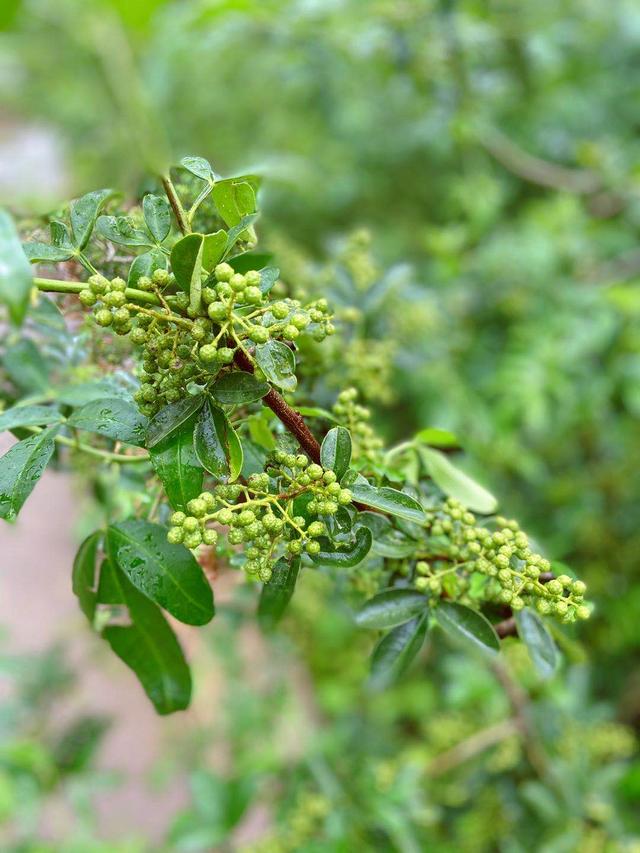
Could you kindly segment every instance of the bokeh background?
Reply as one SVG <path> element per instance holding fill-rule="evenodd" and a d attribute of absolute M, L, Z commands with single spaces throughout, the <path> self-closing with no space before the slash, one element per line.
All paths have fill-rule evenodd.
<path fill-rule="evenodd" d="M 640 769 L 636 737 L 640 719 L 640 423 L 640 142 L 638 137 L 640 6 L 632 0 L 535 0 L 152 0 L 88 2 L 5 0 L 0 10 L 0 197 L 27 225 L 75 194 L 111 184 L 139 193 L 147 170 L 165 159 L 199 153 L 222 173 L 250 169 L 265 175 L 260 239 L 277 253 L 284 277 L 343 306 L 349 331 L 341 381 L 354 382 L 374 409 L 379 428 L 393 441 L 426 426 L 447 427 L 460 436 L 474 472 L 548 551 L 587 580 L 597 609 L 588 624 L 561 637 L 565 664 L 552 683 L 540 684 L 519 647 L 507 643 L 512 695 L 489 672 L 436 642 L 403 684 L 379 696 L 365 691 L 367 646 L 328 589 L 311 580 L 302 586 L 282 635 L 268 643 L 253 630 L 243 593 L 229 588 L 221 615 L 202 637 L 183 636 L 196 665 L 196 706 L 178 722 L 155 721 L 128 674 L 106 660 L 75 612 L 66 574 L 89 508 L 80 482 L 56 473 L 45 479 L 15 529 L 1 532 L 3 706 L 0 716 L 0 839 L 10 851 L 352 851 L 640 851 Z M 508 723 L 515 701 L 533 727 L 515 731 Z"/>

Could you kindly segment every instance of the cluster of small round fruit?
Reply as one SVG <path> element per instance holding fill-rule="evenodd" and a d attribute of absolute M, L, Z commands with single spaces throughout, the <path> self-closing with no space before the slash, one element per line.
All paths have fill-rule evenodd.
<path fill-rule="evenodd" d="M 356 402 L 359 392 L 354 388 L 348 388 L 340 393 L 332 409 L 337 418 L 350 432 L 352 441 L 352 459 L 356 461 L 362 459 L 372 463 L 379 461 L 380 452 L 383 447 L 383 443 L 369 423 L 371 416 L 370 410 Z"/>
<path fill-rule="evenodd" d="M 556 577 L 552 575 L 550 562 L 532 550 L 528 538 L 516 522 L 499 516 L 494 519 L 495 531 L 478 524 L 475 516 L 456 500 L 449 498 L 438 509 L 430 511 L 428 525 L 429 547 L 433 554 L 429 561 L 421 560 L 416 563 L 414 585 L 420 590 L 439 596 L 443 590 L 456 595 L 464 594 L 469 588 L 471 574 L 477 574 L 486 577 L 485 584 L 474 591 L 485 600 L 509 605 L 513 611 L 520 611 L 526 606 L 533 606 L 542 614 L 556 614 L 564 623 L 589 618 L 590 609 L 585 602 L 586 584 L 563 574 Z"/>
<path fill-rule="evenodd" d="M 244 568 L 247 574 L 266 582 L 270 579 L 273 565 L 282 552 L 292 557 L 305 553 L 313 556 L 321 551 L 319 538 L 327 532 L 325 522 L 317 516 L 331 516 L 352 501 L 351 491 L 340 487 L 334 472 L 309 461 L 305 454 L 292 454 L 276 451 L 267 472 L 251 475 L 246 485 L 222 484 L 187 503 L 187 513 L 177 512 L 171 516 L 167 540 L 173 544 L 181 543 L 192 550 L 201 544 L 214 545 L 218 538 L 217 532 L 206 525 L 213 523 L 228 527 L 227 540 L 231 545 L 243 545 L 246 558 Z"/>

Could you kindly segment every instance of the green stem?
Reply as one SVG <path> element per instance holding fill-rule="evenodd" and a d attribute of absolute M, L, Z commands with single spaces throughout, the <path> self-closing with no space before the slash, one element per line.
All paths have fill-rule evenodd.
<path fill-rule="evenodd" d="M 101 450 L 73 439 L 64 436 L 56 435 L 55 439 L 58 443 L 100 458 L 105 461 L 113 462 L 121 464 L 132 463 L 140 463 L 147 462 L 149 458 L 148 454 L 143 455 L 131 456 Z M 42 428 L 32 426 L 27 428 L 30 432 L 37 433 L 42 432 Z"/>
<path fill-rule="evenodd" d="M 53 279 L 34 278 L 33 283 L 40 291 L 77 294 L 87 289 L 87 284 L 82 282 L 68 281 Z M 125 296 L 133 301 L 157 305 L 161 303 L 154 294 L 128 287 L 125 291 Z"/>

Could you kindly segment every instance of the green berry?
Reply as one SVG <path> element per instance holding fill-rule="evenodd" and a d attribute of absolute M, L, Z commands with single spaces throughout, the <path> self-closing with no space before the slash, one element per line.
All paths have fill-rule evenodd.
<path fill-rule="evenodd" d="M 250 286 L 245 289 L 244 293 L 244 297 L 245 301 L 251 304 L 259 304 L 262 300 L 262 294 L 259 288 L 254 286 Z"/>
<path fill-rule="evenodd" d="M 126 289 L 126 283 L 121 277 L 117 277 L 111 280 L 110 289 L 113 291 L 124 293 Z"/>
<path fill-rule="evenodd" d="M 89 287 L 94 293 L 99 294 L 105 294 L 109 287 L 109 281 L 103 276 L 99 274 L 91 276 L 88 280 Z"/>
<path fill-rule="evenodd" d="M 192 516 L 187 516 L 183 522 L 183 526 L 184 530 L 188 533 L 192 533 L 200 529 L 200 524 L 198 519 Z"/>
<path fill-rule="evenodd" d="M 186 513 L 178 511 L 171 515 L 170 520 L 171 525 L 176 526 L 182 526 L 186 518 Z"/>
<path fill-rule="evenodd" d="M 200 518 L 206 514 L 207 508 L 205 501 L 199 498 L 191 499 L 187 504 L 187 509 L 189 513 L 197 518 Z"/>
<path fill-rule="evenodd" d="M 282 337 L 286 340 L 290 341 L 294 341 L 298 337 L 300 333 L 298 328 L 291 324 L 287 324 L 284 328 L 282 332 Z"/>
<path fill-rule="evenodd" d="M 167 541 L 171 544 L 179 544 L 183 541 L 184 535 L 184 531 L 182 527 L 177 526 L 169 529 L 167 536 Z"/>
<path fill-rule="evenodd" d="M 84 289 L 79 294 L 79 299 L 82 304 L 88 307 L 95 305 L 97 301 L 97 297 L 93 291 L 89 289 Z"/>
<path fill-rule="evenodd" d="M 229 364 L 233 362 L 234 356 L 234 350 L 230 348 L 226 347 L 221 347 L 217 352 L 217 361 L 222 364 Z"/>
<path fill-rule="evenodd" d="M 221 321 L 225 319 L 227 315 L 227 309 L 223 302 L 218 301 L 214 301 L 209 304 L 207 311 L 208 315 L 212 320 L 217 321 Z"/>
<path fill-rule="evenodd" d="M 233 268 L 227 263 L 222 262 L 215 267 L 214 274 L 218 282 L 229 282 L 231 278 L 234 274 Z"/>
<path fill-rule="evenodd" d="M 306 543 L 305 549 L 307 553 L 311 555 L 320 553 L 321 547 L 320 543 L 314 540 L 311 540 Z"/>
<path fill-rule="evenodd" d="M 95 320 L 98 325 L 102 327 L 107 327 L 112 324 L 113 318 L 111 312 L 107 309 L 104 308 L 97 311 L 95 315 Z"/>
<path fill-rule="evenodd" d="M 259 271 L 255 270 L 249 270 L 245 275 L 246 286 L 257 287 L 261 284 L 261 275 Z"/>
<path fill-rule="evenodd" d="M 216 530 L 210 529 L 204 529 L 202 536 L 204 544 L 211 546 L 216 545 L 218 538 L 218 534 Z"/>
<path fill-rule="evenodd" d="M 277 320 L 283 320 L 289 315 L 290 311 L 290 307 L 286 303 L 282 302 L 276 302 L 271 308 L 271 312 Z"/>
<path fill-rule="evenodd" d="M 291 320 L 291 324 L 299 330 L 303 330 L 309 325 L 310 321 L 310 316 L 305 313 L 297 313 L 292 316 Z"/>
<path fill-rule="evenodd" d="M 207 344 L 200 347 L 199 352 L 199 357 L 203 362 L 208 363 L 215 362 L 218 358 L 218 350 L 213 344 Z"/>
<path fill-rule="evenodd" d="M 306 470 L 307 475 L 313 480 L 318 480 L 322 478 L 324 472 L 321 466 L 315 463 L 311 463 Z"/>
<path fill-rule="evenodd" d="M 246 285 L 245 279 L 244 275 L 238 273 L 234 273 L 229 280 L 229 284 L 234 292 L 238 293 L 244 290 Z"/>
<path fill-rule="evenodd" d="M 261 326 L 253 326 L 249 334 L 250 339 L 255 343 L 260 344 L 265 343 L 269 340 L 270 336 L 268 329 Z"/>
<path fill-rule="evenodd" d="M 429 588 L 429 579 L 426 577 L 417 577 L 414 582 L 414 585 L 416 589 L 422 592 L 426 592 Z"/>
<path fill-rule="evenodd" d="M 202 542 L 202 536 L 199 531 L 197 532 L 190 533 L 184 536 L 183 543 L 186 547 L 190 549 L 194 549 L 198 547 Z"/>

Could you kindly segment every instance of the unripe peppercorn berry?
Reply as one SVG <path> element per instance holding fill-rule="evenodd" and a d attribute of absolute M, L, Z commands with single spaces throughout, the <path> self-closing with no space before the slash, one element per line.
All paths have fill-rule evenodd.
<path fill-rule="evenodd" d="M 234 274 L 233 268 L 227 263 L 222 262 L 215 267 L 214 274 L 217 281 L 222 282 L 228 282 Z"/>
<path fill-rule="evenodd" d="M 207 310 L 208 315 L 212 320 L 219 321 L 223 320 L 227 315 L 227 309 L 223 302 L 215 301 L 210 303 Z"/>
<path fill-rule="evenodd" d="M 247 286 L 258 287 L 261 282 L 261 275 L 259 271 L 255 270 L 250 270 L 245 273 L 245 280 Z"/>

